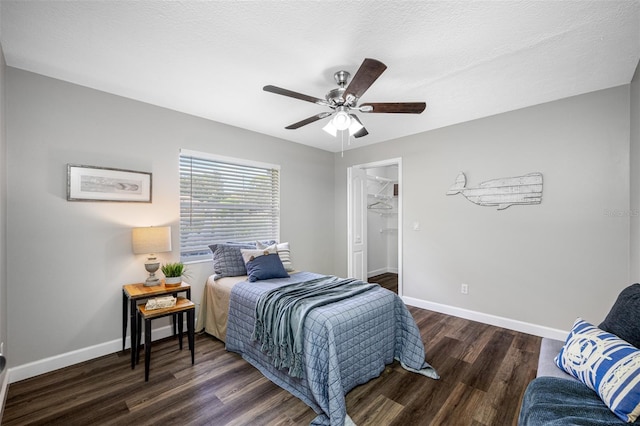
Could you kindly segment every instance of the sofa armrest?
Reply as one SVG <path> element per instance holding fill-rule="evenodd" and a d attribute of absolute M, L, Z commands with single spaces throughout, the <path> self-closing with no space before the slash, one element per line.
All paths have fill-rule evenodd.
<path fill-rule="evenodd" d="M 566 373 L 557 366 L 554 359 L 558 354 L 565 342 L 548 338 L 542 338 L 538 366 L 537 373 L 537 377 L 548 376 L 561 378 L 578 381 L 576 378 Z"/>

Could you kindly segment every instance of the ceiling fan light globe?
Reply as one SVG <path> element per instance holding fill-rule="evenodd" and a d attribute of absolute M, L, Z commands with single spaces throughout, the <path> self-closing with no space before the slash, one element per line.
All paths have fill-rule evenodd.
<path fill-rule="evenodd" d="M 335 126 L 333 124 L 331 119 L 322 129 L 330 135 L 334 137 L 338 136 L 337 135 L 337 130 Z"/>
<path fill-rule="evenodd" d="M 356 134 L 358 132 L 365 127 L 357 120 L 353 119 L 351 120 L 351 124 L 349 127 L 349 134 L 352 136 Z"/>
<path fill-rule="evenodd" d="M 345 130 L 349 128 L 351 124 L 351 119 L 349 115 L 345 112 L 343 111 L 339 111 L 332 120 L 333 126 L 338 130 Z"/>

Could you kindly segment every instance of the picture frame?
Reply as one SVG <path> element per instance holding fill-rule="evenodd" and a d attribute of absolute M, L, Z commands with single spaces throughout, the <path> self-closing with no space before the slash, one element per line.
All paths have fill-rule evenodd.
<path fill-rule="evenodd" d="M 93 166 L 72 164 L 67 164 L 67 201 L 74 201 L 130 202 L 152 203 L 152 173 L 144 172 L 123 169 Z"/>

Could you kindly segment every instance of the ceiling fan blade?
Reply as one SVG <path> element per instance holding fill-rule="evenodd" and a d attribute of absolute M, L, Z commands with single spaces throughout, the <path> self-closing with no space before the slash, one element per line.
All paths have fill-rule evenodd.
<path fill-rule="evenodd" d="M 358 99 L 363 95 L 382 73 L 386 70 L 387 66 L 381 62 L 377 60 L 369 58 L 365 58 L 365 59 L 356 73 L 345 91 L 345 100 L 350 95 Z"/>
<path fill-rule="evenodd" d="M 267 85 L 263 87 L 264 92 L 265 91 L 277 94 L 302 100 L 314 103 L 321 105 L 328 105 L 326 100 L 299 93 L 272 85 Z"/>
<path fill-rule="evenodd" d="M 426 109 L 426 103 L 422 102 L 400 102 L 398 103 L 368 103 L 360 105 L 360 111 L 366 113 L 397 113 L 420 114 Z"/>
<path fill-rule="evenodd" d="M 351 114 L 349 115 L 363 127 L 352 135 L 355 138 L 359 138 L 365 136 L 369 134 L 368 132 L 362 123 L 359 119 L 355 114 Z"/>
<path fill-rule="evenodd" d="M 332 112 L 323 112 L 307 118 L 298 122 L 292 124 L 284 128 L 287 129 L 297 129 L 303 126 L 314 122 L 327 117 L 333 114 Z"/>

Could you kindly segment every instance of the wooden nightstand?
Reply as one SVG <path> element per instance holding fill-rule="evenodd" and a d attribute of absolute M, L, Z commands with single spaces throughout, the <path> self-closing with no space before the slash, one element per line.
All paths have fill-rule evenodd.
<path fill-rule="evenodd" d="M 125 348 L 127 325 L 127 320 L 129 317 L 131 324 L 131 331 L 130 335 L 131 347 L 131 368 L 135 369 L 135 355 L 137 351 L 137 340 L 135 336 L 137 335 L 136 306 L 138 301 L 164 295 L 176 295 L 181 292 L 186 292 L 186 298 L 191 300 L 191 286 L 184 282 L 179 285 L 167 286 L 162 280 L 162 284 L 157 286 L 145 286 L 141 283 L 123 285 L 122 289 L 123 293 L 123 310 L 122 314 L 123 328 L 123 352 Z M 175 319 L 174 321 L 174 334 L 175 332 Z M 127 316 L 127 310 L 129 310 L 129 316 Z"/>
<path fill-rule="evenodd" d="M 191 301 L 182 297 L 178 297 L 175 306 L 152 310 L 147 310 L 144 305 L 138 305 L 137 332 L 137 344 L 135 358 L 137 363 L 139 360 L 139 351 L 142 327 L 142 323 L 144 320 L 145 336 L 145 381 L 148 381 L 149 377 L 151 354 L 151 323 L 153 319 L 179 314 L 180 320 L 178 325 L 179 341 L 179 347 L 182 351 L 182 314 L 187 313 L 187 332 L 192 365 L 194 364 L 195 348 L 194 336 L 195 320 L 195 304 Z"/>

